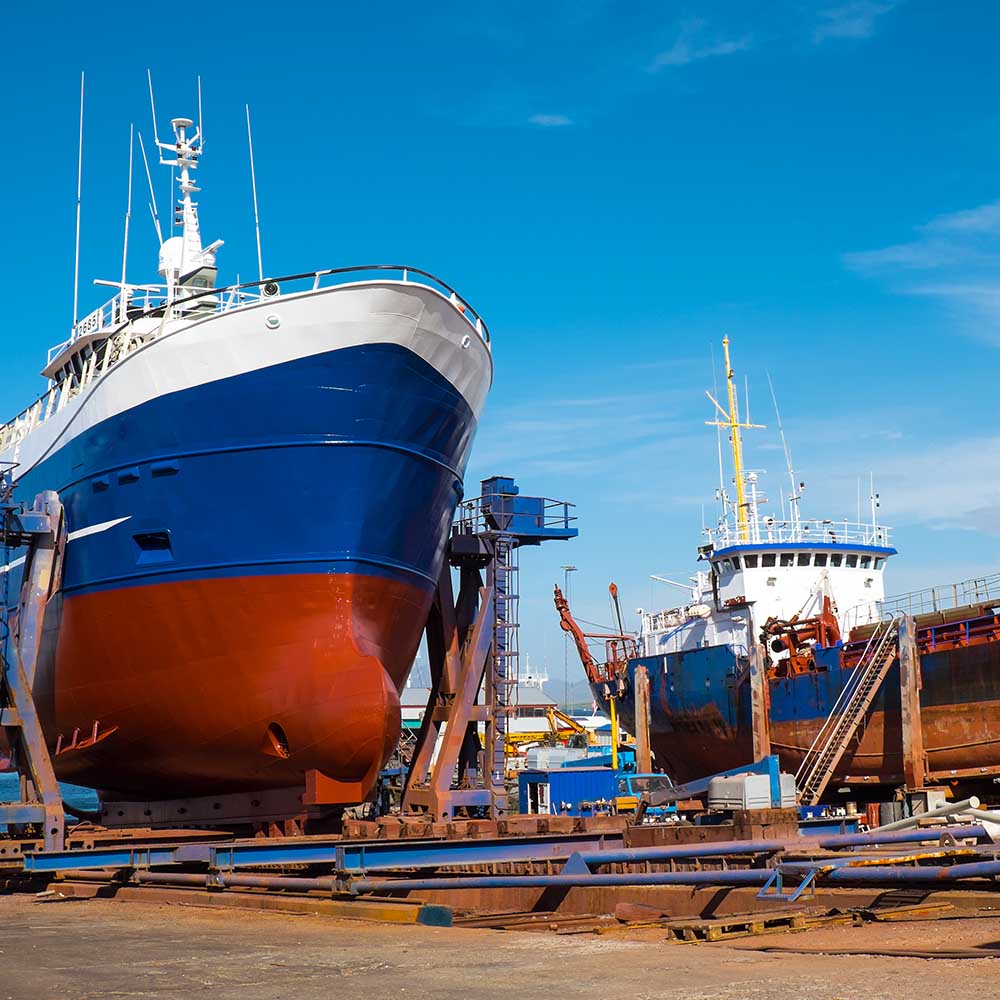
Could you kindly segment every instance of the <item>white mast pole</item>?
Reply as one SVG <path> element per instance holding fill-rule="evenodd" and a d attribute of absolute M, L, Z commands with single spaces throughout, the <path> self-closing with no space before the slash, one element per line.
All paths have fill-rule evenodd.
<path fill-rule="evenodd" d="M 77 191 L 76 214 L 75 256 L 74 271 L 73 320 L 73 330 L 75 333 L 78 317 L 79 273 L 79 262 L 81 215 L 82 181 L 83 118 L 84 110 L 84 72 L 81 73 L 78 158 L 78 182 Z"/>
<path fill-rule="evenodd" d="M 123 308 L 124 306 L 124 293 L 126 282 L 126 277 L 129 231 L 132 201 L 133 168 L 134 152 L 134 122 L 130 127 L 129 160 L 127 206 L 125 215 L 121 280 L 121 288 L 123 295 Z"/>
<path fill-rule="evenodd" d="M 246 115 L 250 164 L 255 225 L 259 280 L 263 282 L 262 256 L 257 194 L 251 125 L 249 107 L 248 103 L 245 107 Z"/>
<path fill-rule="evenodd" d="M 789 497 L 789 514 L 794 529 L 798 527 L 799 518 L 797 485 L 790 451 L 784 432 L 772 379 L 768 371 L 767 377 L 781 442 L 784 454 L 791 489 Z"/>
<path fill-rule="evenodd" d="M 203 117 L 202 112 L 202 95 L 201 78 L 199 74 L 197 80 L 198 102 L 198 126 L 199 148 L 199 155 L 204 149 Z"/>
<path fill-rule="evenodd" d="M 158 243 L 162 245 L 163 241 L 155 196 L 155 192 L 141 131 L 138 131 L 138 137 L 141 151 L 144 162 L 145 171 L 151 200 L 149 206 L 153 221 Z"/>

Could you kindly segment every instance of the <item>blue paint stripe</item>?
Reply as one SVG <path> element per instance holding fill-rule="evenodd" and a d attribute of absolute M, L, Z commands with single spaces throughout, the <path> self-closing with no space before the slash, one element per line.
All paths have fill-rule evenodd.
<path fill-rule="evenodd" d="M 870 553 L 885 556 L 897 555 L 897 550 L 891 547 L 818 541 L 802 543 L 743 543 L 722 549 L 715 550 L 704 558 L 713 560 L 734 553 L 762 551 L 775 551 L 796 550 Z"/>
<path fill-rule="evenodd" d="M 122 524 L 69 543 L 63 581 L 65 591 L 74 593 L 175 579 L 288 572 L 357 573 L 392 576 L 420 586 L 431 586 L 438 575 L 475 428 L 475 418 L 459 390 L 406 347 L 379 344 L 340 349 L 166 395 L 106 420 L 77 437 L 20 480 L 17 493 L 26 502 L 43 489 L 58 489 L 66 507 L 68 531 L 125 518 Z M 135 535 L 168 534 L 171 549 L 143 557 Z"/>

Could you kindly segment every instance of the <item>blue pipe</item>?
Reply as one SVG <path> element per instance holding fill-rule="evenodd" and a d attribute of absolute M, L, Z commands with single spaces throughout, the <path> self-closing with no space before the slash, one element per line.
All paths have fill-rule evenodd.
<path fill-rule="evenodd" d="M 545 875 L 467 876 L 388 880 L 358 879 L 351 884 L 351 891 L 357 894 L 408 891 L 419 892 L 446 889 L 485 889 L 622 886 L 701 885 L 763 885 L 774 872 L 770 869 L 739 869 L 741 870 L 596 874 Z"/>
<path fill-rule="evenodd" d="M 872 833 L 840 834 L 822 838 L 817 842 L 822 849 L 831 849 L 854 846 L 872 846 L 888 844 L 915 843 L 939 839 L 943 835 L 948 834 L 958 839 L 966 839 L 974 837 L 978 840 L 988 838 L 988 832 L 980 825 L 967 825 L 961 826 L 891 831 L 876 834 Z"/>
<path fill-rule="evenodd" d="M 925 866 L 921 867 L 899 866 L 889 866 L 845 868 L 836 869 L 824 874 L 823 879 L 829 881 L 854 884 L 873 882 L 946 882 L 972 878 L 995 878 L 1000 875 L 1000 859 L 982 862 L 962 863 L 949 866 Z"/>
<path fill-rule="evenodd" d="M 937 840 L 944 834 L 950 834 L 957 838 L 983 838 L 988 835 L 982 826 L 962 826 L 920 830 L 891 831 L 886 833 L 841 834 L 817 839 L 807 838 L 758 841 L 722 841 L 699 844 L 610 849 L 579 852 L 577 859 L 590 866 L 622 863 L 629 864 L 691 858 L 736 855 L 751 855 L 783 851 L 806 851 L 818 848 L 826 850 L 854 846 L 873 846 L 885 844 L 914 843 Z"/>
<path fill-rule="evenodd" d="M 745 869 L 741 870 L 634 873 L 547 875 L 467 876 L 388 880 L 358 879 L 350 886 L 354 894 L 378 894 L 402 891 L 421 892 L 443 890 L 481 889 L 630 887 L 679 885 L 694 886 L 706 885 L 718 886 L 763 885 L 774 873 L 774 869 Z M 849 885 L 908 883 L 950 882 L 973 878 L 995 878 L 1000 875 L 1000 860 L 946 866 L 906 867 L 902 866 L 848 867 L 836 869 L 822 874 L 823 881 Z"/>

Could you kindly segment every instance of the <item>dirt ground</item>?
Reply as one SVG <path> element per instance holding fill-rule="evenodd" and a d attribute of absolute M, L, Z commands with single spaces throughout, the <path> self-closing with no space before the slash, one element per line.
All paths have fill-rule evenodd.
<path fill-rule="evenodd" d="M 475 996 L 536 998 L 551 990 L 561 998 L 683 998 L 687 1000 L 861 1000 L 890 997 L 894 1000 L 948 996 L 1000 997 L 1000 968 L 995 959 L 928 959 L 776 953 L 752 950 L 763 947 L 802 948 L 983 948 L 985 956 L 1000 948 L 1000 917 L 952 919 L 918 923 L 819 929 L 801 934 L 773 935 L 718 944 L 667 944 L 661 930 L 609 935 L 563 935 L 362 923 L 321 916 L 220 910 L 196 906 L 89 899 L 41 902 L 24 895 L 0 897 L 0 1000 L 211 997 L 220 1000 L 307 1000 L 348 997 L 358 1000 L 432 996 L 437 1000 Z"/>

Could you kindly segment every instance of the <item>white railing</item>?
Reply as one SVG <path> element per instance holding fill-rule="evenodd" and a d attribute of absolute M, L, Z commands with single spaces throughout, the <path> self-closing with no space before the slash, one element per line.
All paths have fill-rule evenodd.
<path fill-rule="evenodd" d="M 948 585 L 933 587 L 883 599 L 876 602 L 870 602 L 848 610 L 844 617 L 845 631 L 858 626 L 898 618 L 904 616 L 925 614 L 981 604 L 1000 604 L 1000 573 Z"/>
<path fill-rule="evenodd" d="M 125 357 L 156 333 L 135 330 L 134 321 L 149 317 L 165 322 L 227 312 L 285 295 L 307 293 L 341 285 L 375 281 L 393 281 L 416 284 L 431 288 L 448 299 L 463 316 L 477 336 L 490 347 L 489 329 L 478 313 L 446 283 L 425 271 L 400 265 L 364 265 L 356 267 L 329 269 L 205 290 L 178 289 L 173 300 L 169 302 L 167 286 L 127 286 L 106 303 L 79 321 L 74 327 L 70 339 L 48 351 L 48 365 L 81 338 L 96 333 L 106 333 L 103 344 L 83 360 L 81 369 L 53 385 L 36 401 L 0 428 L 0 452 L 16 445 L 52 414 L 61 411 L 67 403 Z"/>
<path fill-rule="evenodd" d="M 890 527 L 875 524 L 821 519 L 803 520 L 779 520 L 772 517 L 762 517 L 743 526 L 729 520 L 721 521 L 716 528 L 705 528 L 706 533 L 716 549 L 720 549 L 742 544 L 786 543 L 791 544 L 839 544 L 889 547 Z"/>
<path fill-rule="evenodd" d="M 75 324 L 68 340 L 50 349 L 48 353 L 47 364 L 51 363 L 57 356 L 84 336 L 119 327 L 127 322 L 130 317 L 162 308 L 168 303 L 168 287 L 151 285 L 137 286 L 127 285 L 111 299 L 93 311 Z"/>

